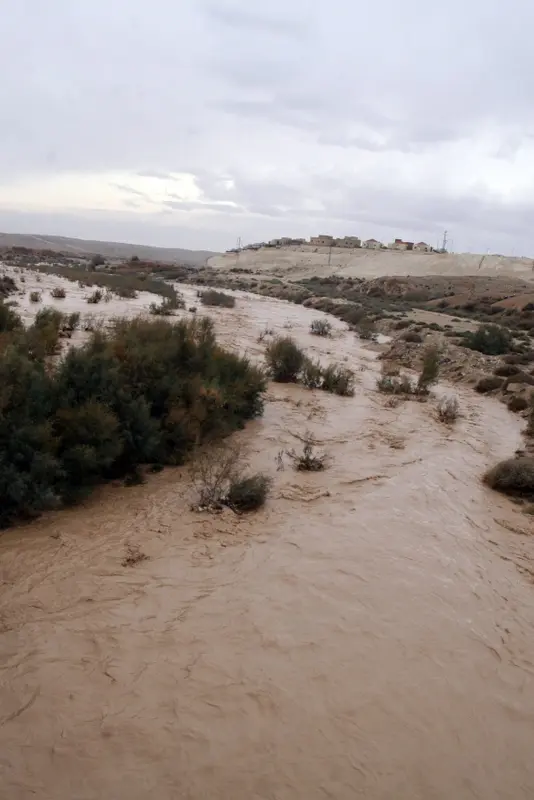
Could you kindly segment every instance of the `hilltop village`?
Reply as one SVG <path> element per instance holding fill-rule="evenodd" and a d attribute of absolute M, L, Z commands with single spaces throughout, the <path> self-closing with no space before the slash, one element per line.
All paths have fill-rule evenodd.
<path fill-rule="evenodd" d="M 337 238 L 330 235 L 319 235 L 312 237 L 308 240 L 301 238 L 284 237 L 273 239 L 267 242 L 258 242 L 227 250 L 228 253 L 236 253 L 246 250 L 259 250 L 265 248 L 299 247 L 320 248 L 334 248 L 382 250 L 418 251 L 423 252 L 443 252 L 422 241 L 417 243 L 396 239 L 391 243 L 387 245 L 373 238 L 362 241 L 358 236 L 346 236 Z"/>

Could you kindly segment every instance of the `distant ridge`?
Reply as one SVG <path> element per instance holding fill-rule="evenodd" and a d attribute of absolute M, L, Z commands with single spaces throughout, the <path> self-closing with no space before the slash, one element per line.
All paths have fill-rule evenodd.
<path fill-rule="evenodd" d="M 0 232 L 0 249 L 14 246 L 25 247 L 38 250 L 45 249 L 58 250 L 71 253 L 73 255 L 86 255 L 101 254 L 108 258 L 124 259 L 136 255 L 143 259 L 164 262 L 175 262 L 191 266 L 203 266 L 209 258 L 218 254 L 212 251 L 199 251 L 177 248 L 167 248 L 118 242 L 109 242 L 94 240 L 88 240 L 52 235 L 13 234 Z"/>

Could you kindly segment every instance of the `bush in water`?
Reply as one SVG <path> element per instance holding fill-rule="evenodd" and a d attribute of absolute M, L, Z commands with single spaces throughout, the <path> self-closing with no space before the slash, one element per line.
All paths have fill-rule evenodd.
<path fill-rule="evenodd" d="M 0 423 L 0 526 L 82 497 L 99 481 L 133 473 L 140 463 L 181 464 L 191 450 L 201 442 L 223 437 L 263 411 L 264 374 L 245 359 L 222 349 L 216 342 L 211 322 L 205 319 L 171 324 L 163 320 L 117 321 L 107 334 L 96 331 L 82 348 L 72 348 L 62 360 L 51 365 L 46 357 L 57 342 L 58 321 L 47 308 L 28 331 L 15 330 L 0 357 L 0 379 L 3 390 Z"/>
<path fill-rule="evenodd" d="M 484 481 L 490 488 L 510 495 L 526 497 L 529 498 L 534 497 L 534 457 L 528 456 L 524 456 L 516 458 L 509 459 L 499 463 L 484 475 Z"/>

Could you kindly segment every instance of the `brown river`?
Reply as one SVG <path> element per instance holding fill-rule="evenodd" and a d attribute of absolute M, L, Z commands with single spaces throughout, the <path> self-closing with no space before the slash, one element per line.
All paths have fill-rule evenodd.
<path fill-rule="evenodd" d="M 138 487 L 104 487 L 81 507 L 48 515 L 0 537 L 0 797 L 12 800 L 177 800 L 308 800 L 368 798 L 375 800 L 531 800 L 534 796 L 534 561 L 528 520 L 510 501 L 486 490 L 479 481 L 483 470 L 521 445 L 521 421 L 496 401 L 457 389 L 463 415 L 452 430 L 437 422 L 434 403 L 406 402 L 392 409 L 375 390 L 377 348 L 366 346 L 334 319 L 335 337 L 327 341 L 307 334 L 310 320 L 322 314 L 278 301 L 241 296 L 235 309 L 213 312 L 222 341 L 256 356 L 263 350 L 256 337 L 266 325 L 291 334 L 323 360 L 342 360 L 357 372 L 354 399 L 271 384 L 264 417 L 239 434 L 253 468 L 269 472 L 275 481 L 266 509 L 250 516 L 195 514 L 189 510 L 191 488 L 185 470 L 167 469 Z M 276 469 L 278 451 L 296 447 L 309 429 L 333 458 L 326 472 L 311 474 Z M 132 567 L 122 566 L 127 545 L 138 545 L 148 558 Z"/>

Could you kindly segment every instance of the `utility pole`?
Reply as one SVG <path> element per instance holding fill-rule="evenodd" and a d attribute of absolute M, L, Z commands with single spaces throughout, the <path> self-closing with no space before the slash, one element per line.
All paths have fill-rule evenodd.
<path fill-rule="evenodd" d="M 445 230 L 443 235 L 442 250 L 443 252 L 447 252 L 446 251 L 448 240 L 448 232 L 449 231 Z"/>
<path fill-rule="evenodd" d="M 332 246 L 329 247 L 328 263 L 328 267 L 330 267 L 331 262 Z"/>

